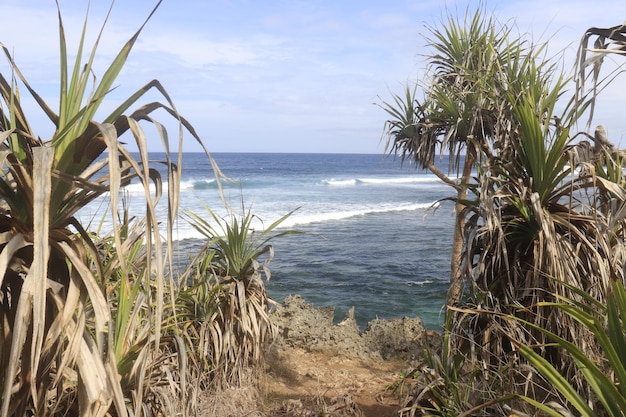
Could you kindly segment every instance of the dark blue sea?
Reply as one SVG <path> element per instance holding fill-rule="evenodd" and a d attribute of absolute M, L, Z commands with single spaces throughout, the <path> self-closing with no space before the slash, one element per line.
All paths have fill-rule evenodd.
<path fill-rule="evenodd" d="M 388 318 L 419 315 L 429 329 L 441 329 L 442 308 L 448 286 L 453 225 L 453 205 L 449 202 L 436 203 L 441 199 L 452 195 L 452 190 L 427 171 L 418 170 L 391 157 L 371 154 L 324 154 L 218 153 L 212 155 L 222 171 L 235 182 L 223 184 L 226 200 L 234 210 L 249 210 L 258 217 L 257 228 L 270 224 L 290 211 L 297 209 L 281 226 L 305 232 L 273 240 L 274 258 L 270 265 L 271 278 L 267 285 L 269 296 L 280 303 L 289 294 L 299 294 L 316 306 L 334 306 L 337 321 L 354 305 L 357 322 L 362 326 L 375 317 Z M 214 174 L 206 155 L 199 153 L 185 153 L 182 166 L 181 213 L 189 210 L 201 215 L 206 214 L 205 205 L 224 217 L 227 213 L 219 197 Z M 201 235 L 183 219 L 179 219 L 175 232 L 181 256 L 187 256 L 202 244 Z M 132 183 L 127 190 L 132 208 L 133 188 Z M 438 163 L 447 172 L 447 159 Z M 85 215 L 95 216 L 92 208 Z"/>

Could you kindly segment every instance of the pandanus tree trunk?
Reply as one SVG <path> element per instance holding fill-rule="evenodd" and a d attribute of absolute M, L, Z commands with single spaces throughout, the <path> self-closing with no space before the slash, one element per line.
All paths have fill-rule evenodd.
<path fill-rule="evenodd" d="M 462 296 L 464 278 L 461 275 L 461 267 L 464 238 L 465 217 L 463 211 L 465 207 L 463 203 L 467 197 L 467 186 L 470 182 L 475 159 L 472 155 L 467 155 L 464 163 L 462 177 L 460 183 L 456 182 L 440 170 L 432 163 L 427 164 L 425 167 L 445 183 L 453 187 L 457 192 L 457 201 L 455 205 L 455 224 L 451 252 L 450 275 L 450 286 L 447 296 L 448 304 L 452 305 L 458 302 Z"/>
<path fill-rule="evenodd" d="M 461 274 L 462 251 L 463 251 L 465 219 L 463 211 L 465 207 L 463 203 L 467 197 L 467 186 L 470 182 L 472 170 L 475 160 L 471 155 L 467 155 L 465 160 L 461 182 L 461 187 L 457 188 L 457 201 L 455 207 L 455 223 L 451 254 L 450 286 L 447 296 L 447 301 L 450 306 L 459 302 L 463 291 L 463 286 L 464 280 Z"/>

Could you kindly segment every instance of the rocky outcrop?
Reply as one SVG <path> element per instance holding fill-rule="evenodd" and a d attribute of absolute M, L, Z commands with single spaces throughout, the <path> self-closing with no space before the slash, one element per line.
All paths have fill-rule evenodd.
<path fill-rule="evenodd" d="M 278 336 L 274 342 L 274 348 L 301 348 L 311 351 L 329 351 L 339 355 L 364 358 L 400 359 L 413 361 L 423 356 L 424 349 L 438 349 L 441 344 L 441 337 L 439 333 L 426 330 L 419 317 L 408 317 L 389 319 L 375 319 L 368 323 L 363 333 L 359 328 L 354 317 L 354 306 L 341 322 L 334 325 L 334 311 L 332 307 L 317 308 L 307 303 L 299 295 L 287 297 L 282 304 L 278 304 L 271 314 L 271 321 L 278 329 Z"/>

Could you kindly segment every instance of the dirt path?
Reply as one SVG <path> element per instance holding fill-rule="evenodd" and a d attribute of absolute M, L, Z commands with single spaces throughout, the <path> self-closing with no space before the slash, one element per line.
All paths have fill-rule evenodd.
<path fill-rule="evenodd" d="M 399 375 L 407 370 L 408 363 L 397 360 L 367 360 L 327 354 L 320 352 L 314 353 L 295 348 L 274 353 L 268 358 L 268 371 L 262 382 L 262 389 L 267 416 L 276 417 L 308 417 L 314 415 L 337 416 L 354 416 L 379 417 L 392 416 L 398 407 L 398 395 L 393 392 L 393 385 L 399 381 Z"/>
<path fill-rule="evenodd" d="M 422 364 L 424 350 L 437 351 L 441 348 L 441 334 L 425 329 L 420 319 L 409 317 L 371 320 L 362 331 L 355 321 L 353 308 L 340 323 L 334 324 L 334 311 L 331 307 L 316 308 L 298 296 L 288 296 L 282 304 L 277 304 L 270 317 L 277 330 L 276 337 L 266 353 L 266 365 L 261 375 L 255 370 L 250 376 L 250 384 L 224 389 L 213 395 L 201 397 L 199 408 L 201 416 L 273 417 L 395 417 L 403 396 L 396 387 L 401 386 L 401 375 L 411 371 Z"/>
<path fill-rule="evenodd" d="M 350 310 L 341 322 L 334 324 L 334 311 L 331 307 L 316 308 L 298 296 L 288 296 L 271 315 L 271 320 L 276 326 L 278 335 L 268 353 L 266 372 L 261 381 L 261 392 L 265 417 L 314 417 L 318 416 L 337 417 L 383 417 L 395 415 L 401 396 L 391 388 L 400 382 L 400 375 L 412 370 L 409 363 L 419 362 L 425 349 L 437 349 L 441 339 L 437 333 L 426 330 L 419 318 L 373 319 L 361 331 L 354 317 L 354 309 Z"/>

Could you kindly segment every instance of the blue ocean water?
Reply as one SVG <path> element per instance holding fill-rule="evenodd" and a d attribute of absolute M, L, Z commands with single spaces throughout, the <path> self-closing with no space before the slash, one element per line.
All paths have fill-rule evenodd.
<path fill-rule="evenodd" d="M 282 301 L 288 294 L 299 294 L 315 306 L 334 306 L 337 321 L 354 305 L 357 322 L 362 326 L 375 317 L 388 318 L 419 315 L 429 329 L 440 329 L 442 318 L 441 311 L 448 286 L 450 254 L 453 226 L 452 204 L 443 202 L 435 211 L 433 206 L 438 200 L 451 195 L 452 191 L 429 172 L 417 170 L 390 157 L 368 154 L 322 154 L 218 153 L 213 156 L 223 173 L 236 182 L 223 184 L 226 199 L 234 209 L 249 210 L 258 217 L 257 227 L 270 224 L 288 212 L 297 209 L 281 226 L 305 232 L 273 240 L 274 258 L 270 266 L 272 274 L 266 290 L 275 301 Z M 201 215 L 206 212 L 204 205 L 221 214 L 225 214 L 211 165 L 203 153 L 184 153 L 183 158 L 181 192 L 181 214 L 188 210 Z M 202 243 L 202 237 L 182 218 L 177 224 L 175 234 L 182 256 L 186 256 Z M 133 208 L 133 193 L 142 192 L 131 184 L 127 189 L 131 210 L 142 210 L 141 198 L 136 199 L 138 206 Z M 95 204 L 82 215 L 95 216 Z M 441 160 L 441 169 L 447 171 L 447 160 Z M 162 155 L 150 154 L 155 159 L 162 159 Z"/>

